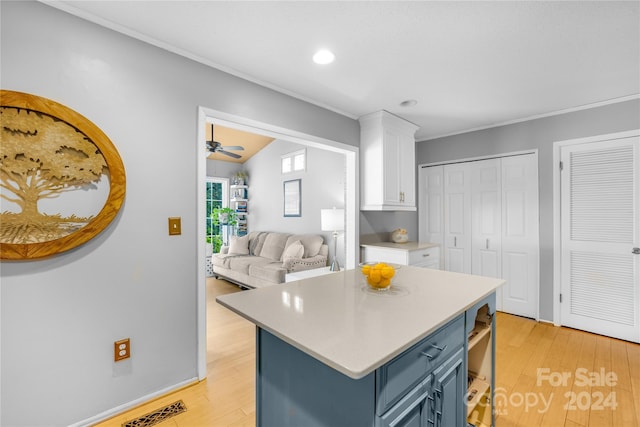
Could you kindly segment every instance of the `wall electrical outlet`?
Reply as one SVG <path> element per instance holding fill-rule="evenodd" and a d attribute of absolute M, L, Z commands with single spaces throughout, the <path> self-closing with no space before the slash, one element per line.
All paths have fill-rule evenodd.
<path fill-rule="evenodd" d="M 125 359 L 130 358 L 131 354 L 130 347 L 130 340 L 131 339 L 127 338 L 114 342 L 114 361 L 117 362 Z"/>

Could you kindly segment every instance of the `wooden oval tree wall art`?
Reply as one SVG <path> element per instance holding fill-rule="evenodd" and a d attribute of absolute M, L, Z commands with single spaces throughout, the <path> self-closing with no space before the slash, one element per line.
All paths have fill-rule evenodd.
<path fill-rule="evenodd" d="M 72 249 L 90 240 L 107 227 L 117 214 L 124 200 L 126 183 L 124 165 L 115 147 L 106 135 L 93 123 L 78 113 L 54 101 L 25 93 L 0 90 L 0 198 L 2 202 L 0 216 L 0 259 L 19 260 L 42 258 Z"/>

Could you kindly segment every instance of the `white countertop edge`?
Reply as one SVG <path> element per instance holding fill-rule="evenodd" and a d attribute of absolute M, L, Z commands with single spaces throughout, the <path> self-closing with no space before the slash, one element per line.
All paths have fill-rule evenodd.
<path fill-rule="evenodd" d="M 357 370 L 344 366 L 324 357 L 296 341 L 282 334 L 266 325 L 254 318 L 226 304 L 223 300 L 216 298 L 218 303 L 273 335 L 297 349 L 341 373 L 355 380 L 363 378 L 404 352 L 454 319 L 461 314 L 465 312 L 478 302 L 482 300 L 495 291 L 495 289 L 487 292 L 463 308 L 452 314 L 428 330 L 407 341 L 404 345 L 397 348 L 386 356 L 365 367 L 361 370 Z M 504 280 L 500 287 L 506 282 Z"/>

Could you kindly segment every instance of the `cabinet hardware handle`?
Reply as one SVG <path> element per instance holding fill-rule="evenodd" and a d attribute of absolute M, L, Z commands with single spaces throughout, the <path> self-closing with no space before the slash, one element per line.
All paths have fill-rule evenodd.
<path fill-rule="evenodd" d="M 442 352 L 443 351 L 447 348 L 447 345 L 445 345 L 442 347 L 440 347 L 434 344 L 430 344 L 432 347 Z"/>
<path fill-rule="evenodd" d="M 428 253 L 422 255 L 423 257 L 427 257 L 431 255 Z"/>
<path fill-rule="evenodd" d="M 454 236 L 454 247 L 457 247 L 457 238 L 458 237 Z"/>
<path fill-rule="evenodd" d="M 635 246 L 632 250 L 632 253 L 635 254 L 640 254 L 640 248 L 636 247 Z"/>
<path fill-rule="evenodd" d="M 440 354 L 447 348 L 447 344 L 442 347 L 440 347 L 434 344 L 430 344 L 431 347 L 434 348 L 440 352 Z M 430 354 L 425 351 L 422 351 L 421 353 L 422 355 L 427 357 L 430 361 L 431 360 L 438 356 L 435 356 Z"/>
<path fill-rule="evenodd" d="M 488 251 L 489 247 L 489 239 L 486 239 L 486 248 Z"/>

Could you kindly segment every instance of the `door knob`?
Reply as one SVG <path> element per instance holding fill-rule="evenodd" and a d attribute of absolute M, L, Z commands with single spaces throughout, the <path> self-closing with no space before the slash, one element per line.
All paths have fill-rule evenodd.
<path fill-rule="evenodd" d="M 636 247 L 632 249 L 632 253 L 635 254 L 640 254 L 640 248 Z"/>

